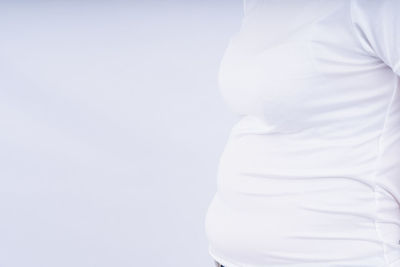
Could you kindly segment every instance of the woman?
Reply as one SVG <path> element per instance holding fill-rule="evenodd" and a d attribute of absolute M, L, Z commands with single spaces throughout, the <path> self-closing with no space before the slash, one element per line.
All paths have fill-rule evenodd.
<path fill-rule="evenodd" d="M 379 266 L 400 267 L 400 0 L 244 0 L 244 14 L 240 30 L 232 36 L 220 65 L 219 82 L 222 96 L 229 109 L 242 117 L 233 127 L 220 159 L 217 177 L 217 191 L 208 209 L 205 222 L 210 254 L 217 264 L 227 267 L 302 266 L 309 267 L 352 266 L 375 267 Z"/>

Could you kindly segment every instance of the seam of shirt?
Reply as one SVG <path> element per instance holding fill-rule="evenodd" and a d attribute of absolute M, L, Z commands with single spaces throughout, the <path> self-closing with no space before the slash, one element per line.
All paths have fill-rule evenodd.
<path fill-rule="evenodd" d="M 353 2 L 355 1 L 351 0 L 349 2 L 349 7 L 348 9 L 349 11 L 350 29 L 354 35 L 355 38 L 362 49 L 366 54 L 372 57 L 377 58 L 377 55 L 372 51 L 369 51 L 369 49 L 367 49 L 361 41 L 360 39 L 360 35 L 359 34 L 355 28 L 354 17 L 353 12 L 354 14 Z M 372 48 L 370 49 L 372 50 Z"/>
<path fill-rule="evenodd" d="M 378 136 L 377 149 L 376 151 L 377 155 L 374 165 L 374 174 L 372 178 L 373 182 L 374 194 L 375 212 L 374 221 L 375 229 L 378 236 L 381 241 L 381 243 L 383 251 L 383 256 L 386 264 L 390 264 L 390 263 L 387 257 L 387 253 L 386 248 L 383 237 L 381 233 L 377 224 L 377 217 L 379 213 L 378 210 L 377 186 L 376 179 L 376 174 L 378 170 L 381 157 L 382 148 L 381 143 L 382 143 L 383 135 L 386 129 L 388 115 L 392 107 L 392 105 L 394 101 L 397 89 L 397 86 L 394 86 L 390 100 L 385 112 L 385 114 L 382 127 Z"/>
<path fill-rule="evenodd" d="M 396 78 L 394 82 L 395 83 L 394 90 L 391 101 L 390 100 L 390 104 L 388 110 L 389 112 L 391 108 L 392 107 L 392 103 L 397 96 L 398 98 L 398 90 L 400 89 L 399 84 L 400 86 L 399 80 L 396 76 Z M 393 261 L 389 262 L 390 266 L 392 266 L 394 264 L 400 263 L 400 258 L 398 258 Z"/>

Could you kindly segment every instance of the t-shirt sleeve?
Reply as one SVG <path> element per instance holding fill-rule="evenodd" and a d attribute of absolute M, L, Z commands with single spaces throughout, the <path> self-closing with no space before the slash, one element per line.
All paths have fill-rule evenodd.
<path fill-rule="evenodd" d="M 387 65 L 398 75 L 400 75 L 400 0 L 350 0 L 350 8 L 352 23 L 358 39 L 365 50 L 371 55 L 379 58 Z"/>

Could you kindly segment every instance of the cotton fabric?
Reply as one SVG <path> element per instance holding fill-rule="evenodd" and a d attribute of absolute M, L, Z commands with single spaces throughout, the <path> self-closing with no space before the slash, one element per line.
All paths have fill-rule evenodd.
<path fill-rule="evenodd" d="M 217 177 L 217 191 L 208 208 L 205 220 L 205 229 L 209 244 L 209 254 L 226 267 L 302 266 L 310 267 L 351 266 L 375 267 L 379 266 L 400 267 L 400 29 L 400 0 L 248 0 L 244 2 L 244 13 L 240 28 L 230 39 L 221 62 L 218 77 L 221 96 L 229 109 L 241 117 L 232 128 L 219 162 Z"/>

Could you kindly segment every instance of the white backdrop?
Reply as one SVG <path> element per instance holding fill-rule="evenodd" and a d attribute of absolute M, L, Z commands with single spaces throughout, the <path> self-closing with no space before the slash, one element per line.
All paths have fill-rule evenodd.
<path fill-rule="evenodd" d="M 204 225 L 206 210 L 216 190 L 216 173 L 218 161 L 230 129 L 237 118 L 226 107 L 218 90 L 217 79 L 218 66 L 230 36 L 239 28 L 242 12 L 242 0 L 202 1 L 198 0 L 176 1 L 63 1 L 1 1 L 0 6 L 0 267 L 122 267 L 129 266 L 212 267 L 213 263 L 208 253 Z"/>

